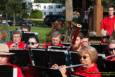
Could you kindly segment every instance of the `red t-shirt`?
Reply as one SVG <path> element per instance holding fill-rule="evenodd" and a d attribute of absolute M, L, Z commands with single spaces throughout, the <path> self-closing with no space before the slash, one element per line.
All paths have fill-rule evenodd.
<path fill-rule="evenodd" d="M 21 42 L 18 43 L 18 48 L 21 49 L 25 49 L 26 45 L 25 43 L 21 41 Z M 10 41 L 6 43 L 8 45 L 9 49 L 10 47 L 13 43 L 14 42 Z"/>
<path fill-rule="evenodd" d="M 85 69 L 83 68 L 85 67 L 81 67 L 77 68 L 75 73 L 73 74 L 80 75 L 86 77 L 101 77 L 101 74 L 98 69 L 96 63 L 95 65 L 89 68 Z"/>
<path fill-rule="evenodd" d="M 51 42 L 47 43 L 45 43 L 43 44 L 43 48 L 48 48 L 48 46 L 53 46 Z M 60 43 L 55 46 L 63 47 L 62 46 L 64 45 Z"/>
<path fill-rule="evenodd" d="M 115 17 L 111 18 L 109 17 L 105 17 L 101 22 L 101 29 L 103 29 L 107 31 L 109 36 L 111 36 L 113 31 L 114 31 L 115 18 Z"/>

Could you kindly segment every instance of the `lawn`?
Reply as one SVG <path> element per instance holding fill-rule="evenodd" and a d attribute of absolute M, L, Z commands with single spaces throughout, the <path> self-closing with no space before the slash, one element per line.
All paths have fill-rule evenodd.
<path fill-rule="evenodd" d="M 47 33 L 51 30 L 49 29 L 51 28 L 47 27 L 42 26 L 44 27 L 38 26 L 34 27 L 32 27 L 32 32 L 37 32 L 38 33 L 38 37 L 41 44 L 42 43 L 46 40 L 46 33 Z M 1 27 L 0 25 L 0 30 L 11 30 L 9 31 L 13 30 L 17 30 L 15 29 L 20 27 L 18 26 L 19 27 L 16 26 L 12 27 L 14 26 L 6 27 Z"/>

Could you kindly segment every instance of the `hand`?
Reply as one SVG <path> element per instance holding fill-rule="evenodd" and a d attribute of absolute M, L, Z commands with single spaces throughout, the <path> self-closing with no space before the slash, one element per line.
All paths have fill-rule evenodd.
<path fill-rule="evenodd" d="M 107 34 L 108 34 L 106 30 L 102 29 L 101 32 L 102 36 L 107 36 Z"/>
<path fill-rule="evenodd" d="M 14 43 L 10 45 L 10 49 L 16 49 L 17 47 L 16 43 Z"/>
<path fill-rule="evenodd" d="M 55 64 L 51 66 L 51 68 L 56 69 L 59 67 L 58 64 Z"/>
<path fill-rule="evenodd" d="M 53 64 L 51 68 L 55 69 L 59 69 L 60 73 L 61 71 L 62 77 L 67 77 L 66 72 L 66 66 L 65 65 L 59 66 L 57 65 L 59 64 L 54 64 L 54 66 Z"/>
<path fill-rule="evenodd" d="M 64 65 L 60 66 L 59 71 L 61 72 L 62 76 L 63 77 L 67 77 L 66 73 L 67 69 L 66 71 L 66 67 L 67 66 Z"/>
<path fill-rule="evenodd" d="M 111 61 L 115 61 L 115 55 L 110 55 L 106 57 L 106 60 Z"/>

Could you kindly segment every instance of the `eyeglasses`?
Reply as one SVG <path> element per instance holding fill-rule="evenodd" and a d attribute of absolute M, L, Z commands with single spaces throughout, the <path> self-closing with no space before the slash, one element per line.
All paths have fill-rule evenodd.
<path fill-rule="evenodd" d="M 34 42 L 28 42 L 28 46 L 29 44 L 34 45 L 38 43 Z"/>
<path fill-rule="evenodd" d="M 81 56 L 81 58 L 86 59 L 88 57 L 86 56 Z"/>
<path fill-rule="evenodd" d="M 115 48 L 109 48 L 109 51 L 111 51 L 115 50 Z"/>

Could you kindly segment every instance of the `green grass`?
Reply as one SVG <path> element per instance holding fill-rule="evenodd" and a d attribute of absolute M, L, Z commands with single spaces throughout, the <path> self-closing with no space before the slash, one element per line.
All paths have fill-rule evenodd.
<path fill-rule="evenodd" d="M 43 26 L 38 26 L 36 27 L 32 27 L 31 31 L 33 32 L 37 32 L 38 33 L 38 37 L 41 44 L 42 43 L 46 41 L 46 32 L 47 34 L 50 30 L 50 28 L 48 27 L 43 27 L 45 26 L 41 27 Z M 5 27 L 0 26 L 0 30 L 8 30 L 12 31 L 13 30 L 17 30 L 15 29 L 20 27 L 19 26 L 15 26 Z"/>
<path fill-rule="evenodd" d="M 37 32 L 38 33 L 38 37 L 41 43 L 45 41 L 46 41 L 46 35 L 50 30 L 50 28 L 46 27 L 32 27 L 32 32 Z"/>

